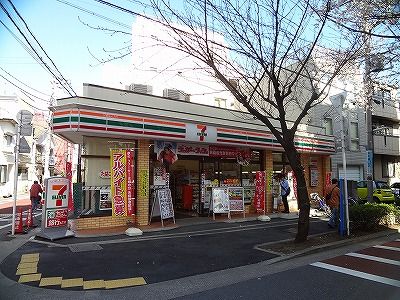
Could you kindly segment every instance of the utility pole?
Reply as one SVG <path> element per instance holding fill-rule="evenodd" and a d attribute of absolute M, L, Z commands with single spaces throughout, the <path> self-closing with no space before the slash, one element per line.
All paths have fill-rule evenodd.
<path fill-rule="evenodd" d="M 371 37 L 368 33 L 364 33 L 364 54 L 365 64 L 364 77 L 363 79 L 365 95 L 366 105 L 366 112 L 365 116 L 367 131 L 367 140 L 366 151 L 367 155 L 366 159 L 367 163 L 367 192 L 368 190 L 367 199 L 368 203 L 373 201 L 373 190 L 374 168 L 374 160 L 373 156 L 374 152 L 374 147 L 372 125 L 372 101 L 373 87 L 371 77 Z M 364 22 L 363 27 L 364 32 L 370 32 L 371 27 L 367 20 L 369 8 L 368 4 L 366 4 L 364 15 Z"/>
<path fill-rule="evenodd" d="M 349 217 L 348 200 L 347 177 L 347 166 L 346 155 L 345 142 L 344 127 L 343 125 L 344 121 L 343 106 L 347 96 L 347 92 L 346 91 L 339 94 L 331 96 L 330 99 L 340 119 L 340 123 L 341 145 L 342 159 L 343 169 L 344 189 L 343 196 L 344 194 L 345 217 L 346 226 L 347 232 L 347 236 L 349 236 Z"/>
<path fill-rule="evenodd" d="M 15 126 L 17 126 L 17 133 L 15 150 L 14 167 L 14 185 L 13 200 L 13 204 L 12 225 L 12 235 L 15 235 L 15 227 L 16 207 L 17 200 L 18 184 L 18 174 L 19 154 L 19 146 L 20 140 L 21 128 L 20 124 L 21 124 L 22 115 L 20 115 L 19 118 L 19 123 Z"/>

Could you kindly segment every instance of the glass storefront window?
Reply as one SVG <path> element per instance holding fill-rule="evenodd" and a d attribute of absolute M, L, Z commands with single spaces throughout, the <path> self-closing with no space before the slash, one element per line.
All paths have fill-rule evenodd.
<path fill-rule="evenodd" d="M 219 179 L 218 173 L 217 162 L 213 161 L 215 162 L 204 162 L 203 165 L 203 172 L 205 175 L 205 183 L 204 181 L 205 186 L 218 186 L 219 184 L 219 182 L 218 177 Z"/>
<path fill-rule="evenodd" d="M 246 166 L 242 166 L 242 185 L 245 186 L 254 186 L 254 182 L 256 174 L 256 171 L 260 171 L 260 164 L 257 164 L 253 163 Z"/>
<path fill-rule="evenodd" d="M 220 163 L 220 174 L 221 186 L 239 186 L 241 185 L 240 178 L 240 165 L 235 161 L 229 162 L 225 161 Z"/>

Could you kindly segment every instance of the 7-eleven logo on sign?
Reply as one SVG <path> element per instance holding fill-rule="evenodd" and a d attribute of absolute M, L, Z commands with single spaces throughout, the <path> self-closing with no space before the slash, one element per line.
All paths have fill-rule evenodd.
<path fill-rule="evenodd" d="M 206 125 L 197 125 L 197 129 L 200 131 L 197 132 L 197 136 L 199 136 L 199 140 L 201 141 L 205 141 L 204 140 L 207 135 L 207 131 L 206 133 L 207 127 Z"/>
<path fill-rule="evenodd" d="M 67 189 L 67 185 L 53 185 L 52 188 L 52 190 L 57 192 L 57 194 L 56 195 L 52 195 L 52 200 L 55 200 L 55 206 L 58 207 L 62 207 L 63 205 L 63 200 L 67 199 L 66 191 Z"/>
<path fill-rule="evenodd" d="M 68 207 L 69 180 L 66 178 L 57 177 L 55 178 L 49 178 L 45 183 L 46 187 L 45 191 L 46 195 L 46 208 L 61 208 Z"/>

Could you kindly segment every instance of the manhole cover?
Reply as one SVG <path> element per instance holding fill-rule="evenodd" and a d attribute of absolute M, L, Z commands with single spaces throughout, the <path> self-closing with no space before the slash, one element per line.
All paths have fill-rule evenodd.
<path fill-rule="evenodd" d="M 102 247 L 97 244 L 74 244 L 76 245 L 72 245 L 68 246 L 71 251 L 73 252 L 77 252 L 94 251 L 98 251 L 103 249 Z"/>

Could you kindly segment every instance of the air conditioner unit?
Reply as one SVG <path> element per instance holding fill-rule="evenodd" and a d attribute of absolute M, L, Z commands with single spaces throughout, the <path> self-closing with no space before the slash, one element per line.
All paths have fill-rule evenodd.
<path fill-rule="evenodd" d="M 153 88 L 151 85 L 137 84 L 131 84 L 127 86 L 126 85 L 126 90 L 132 91 L 134 92 L 146 94 L 152 94 L 153 90 Z"/>
<path fill-rule="evenodd" d="M 175 89 L 164 89 L 163 92 L 163 97 L 189 102 L 190 102 L 190 95 L 185 93 L 185 92 Z"/>

